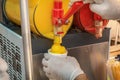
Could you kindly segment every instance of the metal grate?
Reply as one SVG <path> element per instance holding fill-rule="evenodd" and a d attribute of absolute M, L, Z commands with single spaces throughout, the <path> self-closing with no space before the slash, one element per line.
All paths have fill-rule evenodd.
<path fill-rule="evenodd" d="M 22 44 L 22 37 L 18 35 L 7 28 L 3 26 L 5 25 L 0 24 L 0 57 L 1 57 L 7 62 L 9 67 L 8 66 L 8 71 L 10 78 L 10 80 L 25 80 L 25 76 L 24 61 L 23 51 L 22 47 L 23 49 Z"/>

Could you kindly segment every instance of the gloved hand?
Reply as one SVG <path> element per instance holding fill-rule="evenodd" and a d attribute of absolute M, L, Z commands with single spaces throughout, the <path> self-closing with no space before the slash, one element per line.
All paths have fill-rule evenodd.
<path fill-rule="evenodd" d="M 120 0 L 102 0 L 104 1 L 99 0 L 95 0 L 95 3 L 90 5 L 90 7 L 91 11 L 92 11 L 100 15 L 102 18 L 107 19 L 120 19 Z M 101 3 L 98 2 L 101 1 Z"/>
<path fill-rule="evenodd" d="M 9 80 L 9 76 L 7 72 L 6 72 L 8 67 L 6 62 L 1 58 L 0 59 L 0 80 Z"/>
<path fill-rule="evenodd" d="M 4 72 L 0 73 L 0 80 L 9 80 L 9 76 L 7 72 Z"/>
<path fill-rule="evenodd" d="M 46 75 L 49 79 L 58 80 L 73 80 L 79 75 L 84 73 L 81 69 L 78 62 L 77 61 L 74 57 L 66 56 L 67 57 L 54 56 L 50 54 L 45 54 L 43 60 L 42 59 L 43 69 L 46 74 Z"/>

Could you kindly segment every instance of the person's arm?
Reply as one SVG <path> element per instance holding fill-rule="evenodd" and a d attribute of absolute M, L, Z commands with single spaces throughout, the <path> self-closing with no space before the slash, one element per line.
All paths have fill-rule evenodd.
<path fill-rule="evenodd" d="M 76 80 L 88 80 L 88 79 L 86 75 L 87 74 L 82 74 L 78 75 L 75 79 Z"/>

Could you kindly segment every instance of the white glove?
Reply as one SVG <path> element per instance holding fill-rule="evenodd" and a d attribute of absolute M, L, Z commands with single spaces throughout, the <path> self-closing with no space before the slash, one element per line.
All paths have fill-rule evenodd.
<path fill-rule="evenodd" d="M 0 73 L 0 80 L 9 80 L 9 76 L 7 72 L 4 72 Z"/>
<path fill-rule="evenodd" d="M 120 19 L 120 0 L 104 0 L 100 3 L 98 2 L 102 0 L 95 0 L 95 3 L 90 5 L 90 7 L 91 11 L 92 11 L 100 15 L 102 18 L 107 19 Z"/>
<path fill-rule="evenodd" d="M 77 61 L 74 57 L 66 56 L 67 57 L 54 56 L 50 54 L 45 54 L 44 57 L 43 61 L 42 59 L 43 69 L 46 74 L 46 75 L 49 79 L 58 80 L 73 80 L 79 75 L 84 73 L 81 69 L 78 62 Z"/>
<path fill-rule="evenodd" d="M 1 57 L 0 59 L 0 72 L 6 72 L 8 68 L 7 64 Z"/>
<path fill-rule="evenodd" d="M 6 72 L 8 68 L 7 64 L 1 57 L 0 60 L 0 80 L 9 80 L 9 76 L 7 72 Z"/>

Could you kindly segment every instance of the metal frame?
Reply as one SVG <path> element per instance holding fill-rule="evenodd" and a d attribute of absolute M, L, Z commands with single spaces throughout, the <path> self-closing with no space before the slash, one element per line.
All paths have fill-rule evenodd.
<path fill-rule="evenodd" d="M 33 76 L 33 65 L 32 67 L 33 64 L 32 55 L 31 40 L 30 26 L 29 22 L 28 7 L 28 0 L 20 0 L 20 8 L 21 12 L 20 10 L 21 14 L 21 26 L 22 30 L 23 44 L 24 55 L 25 65 L 26 80 L 33 80 L 34 79 Z"/>

